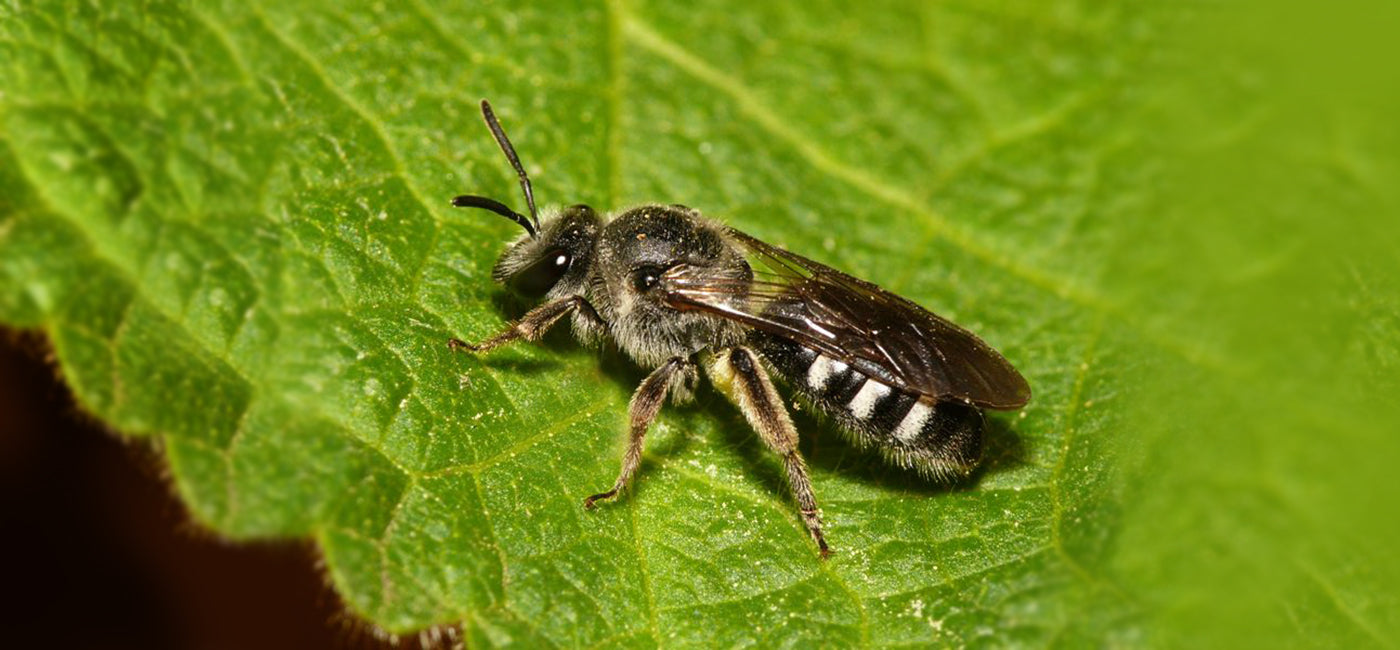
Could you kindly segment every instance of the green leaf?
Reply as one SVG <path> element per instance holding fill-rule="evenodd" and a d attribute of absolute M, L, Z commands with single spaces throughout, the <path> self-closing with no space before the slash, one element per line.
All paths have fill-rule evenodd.
<path fill-rule="evenodd" d="M 1242 41 L 1203 9 L 1084 3 L 883 2 L 879 5 L 724 2 L 697 7 L 640 1 L 554 6 L 388 4 L 336 3 L 11 3 L 0 11 L 0 323 L 44 330 L 81 405 L 124 435 L 150 437 L 193 518 L 229 539 L 314 537 L 334 585 L 352 611 L 392 633 L 457 623 L 475 645 L 1122 645 L 1289 640 L 1295 645 L 1389 646 L 1399 626 L 1386 482 L 1395 451 L 1400 281 L 1393 266 L 1395 187 L 1394 98 L 1374 93 L 1317 124 L 1314 111 L 1288 111 L 1256 81 L 1275 72 L 1267 37 Z M 821 562 L 785 491 L 781 468 L 726 401 L 707 388 L 692 406 L 668 407 L 652 432 L 634 490 L 591 513 L 580 499 L 609 485 L 618 467 L 628 395 L 646 373 L 612 351 L 584 350 L 561 333 L 483 357 L 451 353 L 447 338 L 482 339 L 528 308 L 490 283 L 490 267 L 515 225 L 448 206 L 449 197 L 471 191 L 518 203 L 514 177 L 478 118 L 479 98 L 490 97 L 546 202 L 615 209 L 646 201 L 683 202 L 759 237 L 884 285 L 979 332 L 1024 371 L 1036 394 L 1026 410 L 993 418 L 984 468 L 963 485 L 932 485 L 847 445 L 828 422 L 796 414 L 836 557 Z M 1371 83 L 1337 84 L 1337 93 L 1371 92 Z"/>

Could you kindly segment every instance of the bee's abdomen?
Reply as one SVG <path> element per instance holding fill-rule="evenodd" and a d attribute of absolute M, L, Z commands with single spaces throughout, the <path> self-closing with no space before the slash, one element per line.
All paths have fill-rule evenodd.
<path fill-rule="evenodd" d="M 963 473 L 978 462 L 981 450 L 982 413 L 977 408 L 960 402 L 938 402 L 931 397 L 902 390 L 831 357 L 800 345 L 790 340 L 756 332 L 753 343 L 769 362 L 779 377 L 810 404 L 835 420 L 859 445 L 876 447 L 894 462 L 934 476 Z"/>

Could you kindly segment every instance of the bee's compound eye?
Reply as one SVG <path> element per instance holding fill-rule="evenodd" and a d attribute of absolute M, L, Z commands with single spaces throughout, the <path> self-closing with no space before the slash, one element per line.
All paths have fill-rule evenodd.
<path fill-rule="evenodd" d="M 634 289 L 641 293 L 645 293 L 656 287 L 664 271 L 663 267 L 655 266 L 645 266 L 634 270 L 632 275 Z"/>
<path fill-rule="evenodd" d="M 560 249 L 554 249 L 547 252 L 537 260 L 516 274 L 511 281 L 511 286 L 521 294 L 531 297 L 539 297 L 545 295 L 562 277 L 569 269 L 572 259 L 569 253 Z"/>

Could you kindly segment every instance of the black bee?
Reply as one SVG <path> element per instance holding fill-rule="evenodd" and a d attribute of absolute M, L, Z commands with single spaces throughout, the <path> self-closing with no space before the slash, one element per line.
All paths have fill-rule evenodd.
<path fill-rule="evenodd" d="M 480 104 L 488 128 L 518 174 L 530 218 L 491 198 L 468 195 L 454 198 L 454 206 L 484 208 L 513 220 L 527 232 L 507 249 L 493 268 L 493 278 L 516 292 L 545 302 L 493 337 L 474 345 L 452 338 L 449 345 L 481 353 L 518 339 L 535 340 L 567 316 L 578 339 L 588 344 L 608 339 L 651 372 L 631 398 L 629 438 L 620 473 L 610 490 L 585 498 L 587 508 L 624 490 L 639 464 L 646 432 L 669 393 L 674 402 L 691 399 L 703 365 L 712 381 L 735 402 L 766 445 L 780 455 L 804 522 L 824 558 L 830 554 L 805 464 L 797 449 L 797 433 L 769 375 L 776 375 L 804 400 L 836 421 L 858 446 L 878 448 L 890 461 L 932 477 L 966 474 L 978 461 L 982 450 L 983 409 L 1018 409 L 1031 396 L 1027 382 L 1000 354 L 971 333 L 897 295 L 703 217 L 698 211 L 681 205 L 643 205 L 606 217 L 581 204 L 538 215 L 529 179 L 487 101 Z"/>

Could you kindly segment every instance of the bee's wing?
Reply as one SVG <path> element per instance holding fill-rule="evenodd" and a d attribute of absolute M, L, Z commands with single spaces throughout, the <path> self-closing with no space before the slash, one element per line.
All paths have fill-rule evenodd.
<path fill-rule="evenodd" d="M 987 408 L 1020 408 L 1030 399 L 1030 389 L 1024 378 L 994 349 L 969 332 L 911 302 L 871 284 L 731 229 L 732 240 L 746 253 L 753 277 L 716 276 L 705 269 L 683 265 L 671 268 L 661 279 L 668 303 L 676 309 L 706 311 L 794 341 L 900 388 L 946 400 L 959 400 Z"/>

